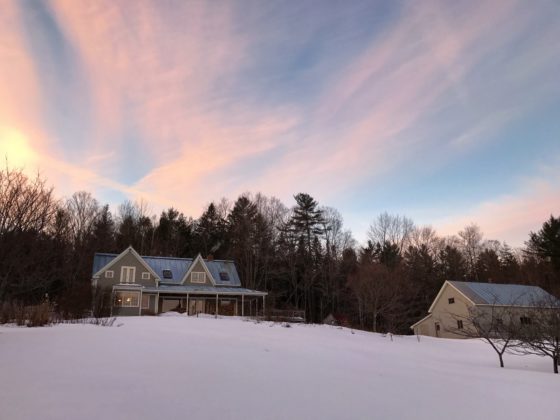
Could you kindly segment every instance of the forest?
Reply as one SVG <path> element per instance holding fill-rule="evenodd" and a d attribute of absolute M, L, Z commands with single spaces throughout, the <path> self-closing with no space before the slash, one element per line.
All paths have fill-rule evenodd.
<path fill-rule="evenodd" d="M 408 334 L 410 325 L 422 318 L 445 280 L 456 280 L 537 285 L 556 295 L 560 296 L 560 217 L 550 216 L 537 232 L 528 232 L 524 248 L 514 249 L 497 239 L 486 239 L 477 224 L 467 225 L 455 235 L 441 237 L 432 226 L 418 226 L 404 215 L 384 213 L 373 216 L 367 234 L 367 243 L 359 245 L 344 226 L 342 215 L 334 208 L 322 205 L 307 193 L 294 193 L 294 203 L 285 203 L 261 193 L 244 193 L 233 202 L 224 198 L 206 205 L 201 216 L 196 219 L 171 207 L 156 215 L 150 213 L 150 203 L 126 201 L 113 211 L 88 192 L 80 191 L 67 198 L 57 197 L 54 190 L 41 175 L 30 177 L 21 170 L 6 168 L 0 171 L 0 304 L 34 305 L 49 300 L 62 318 L 78 318 L 88 314 L 92 300 L 91 278 L 94 252 L 120 253 L 131 244 L 141 255 L 187 257 L 201 256 L 234 260 L 244 287 L 267 291 L 269 308 L 305 310 L 307 322 L 319 322 L 331 313 L 346 325 L 373 331 Z"/>

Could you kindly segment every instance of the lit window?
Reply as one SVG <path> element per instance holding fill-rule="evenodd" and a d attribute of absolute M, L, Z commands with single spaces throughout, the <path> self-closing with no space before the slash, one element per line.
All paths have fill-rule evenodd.
<path fill-rule="evenodd" d="M 206 273 L 204 272 L 192 272 L 191 275 L 191 282 L 196 283 L 205 283 L 206 281 Z"/>
<path fill-rule="evenodd" d="M 225 272 L 220 272 L 219 274 L 221 282 L 222 281 L 228 281 L 230 280 L 229 275 L 229 273 Z"/>
<path fill-rule="evenodd" d="M 455 302 L 454 298 L 452 297 L 453 298 L 449 298 L 448 301 L 449 304 L 454 304 Z"/>
<path fill-rule="evenodd" d="M 163 278 L 166 279 L 172 279 L 173 277 L 172 271 L 169 269 L 164 269 L 163 272 Z"/>
<path fill-rule="evenodd" d="M 114 306 L 117 307 L 139 307 L 139 298 L 140 292 L 133 292 L 119 291 L 115 293 Z"/>
<path fill-rule="evenodd" d="M 150 273 L 148 272 L 143 272 L 142 275 L 142 279 L 145 280 L 149 280 L 150 278 Z"/>
<path fill-rule="evenodd" d="M 114 271 L 111 270 L 107 270 L 105 273 L 105 277 L 108 278 L 113 278 L 114 276 Z"/>
<path fill-rule="evenodd" d="M 463 321 L 461 320 L 457 320 L 457 328 L 459 329 L 463 329 Z"/>

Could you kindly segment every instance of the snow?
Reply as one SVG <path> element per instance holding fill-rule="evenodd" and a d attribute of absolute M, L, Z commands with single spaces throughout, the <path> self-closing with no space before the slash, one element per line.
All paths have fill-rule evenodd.
<path fill-rule="evenodd" d="M 291 324 L 291 328 L 267 322 L 257 323 L 237 318 L 168 316 L 118 318 L 113 327 L 75 324 L 40 328 L 0 327 L 0 419 L 167 419 L 184 418 L 207 419 L 418 419 L 560 419 L 560 376 L 552 374 L 551 360 L 532 356 L 505 356 L 506 369 L 499 369 L 497 356 L 488 345 L 478 340 L 457 340 L 393 336 L 392 342 L 389 336 L 329 326 Z"/>

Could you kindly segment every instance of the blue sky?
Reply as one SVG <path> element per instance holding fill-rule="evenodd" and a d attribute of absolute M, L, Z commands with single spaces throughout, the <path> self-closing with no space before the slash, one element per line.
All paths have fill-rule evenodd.
<path fill-rule="evenodd" d="M 404 214 L 421 224 L 430 224 L 443 235 L 455 233 L 468 223 L 477 222 L 488 237 L 519 246 L 551 213 L 557 215 L 560 203 L 560 4 L 556 1 L 422 1 L 187 2 L 183 1 L 0 1 L 0 61 L 0 80 L 0 151 L 13 166 L 22 166 L 31 173 L 39 169 L 63 197 L 79 190 L 91 191 L 99 200 L 114 206 L 124 199 L 146 199 L 155 213 L 171 205 L 196 218 L 208 202 L 250 191 L 275 196 L 292 206 L 294 193 L 308 192 L 323 204 L 339 209 L 358 240 L 363 241 L 369 224 L 382 211 Z"/>

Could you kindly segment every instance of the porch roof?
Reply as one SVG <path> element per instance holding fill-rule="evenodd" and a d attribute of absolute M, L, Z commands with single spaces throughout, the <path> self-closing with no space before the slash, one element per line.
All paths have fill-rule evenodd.
<path fill-rule="evenodd" d="M 217 286 L 219 287 L 200 285 L 161 285 L 158 287 L 148 287 L 125 284 L 114 285 L 114 290 L 140 290 L 144 293 L 155 293 L 186 294 L 233 295 L 267 296 L 268 292 L 259 291 L 238 287 L 231 287 Z"/>

